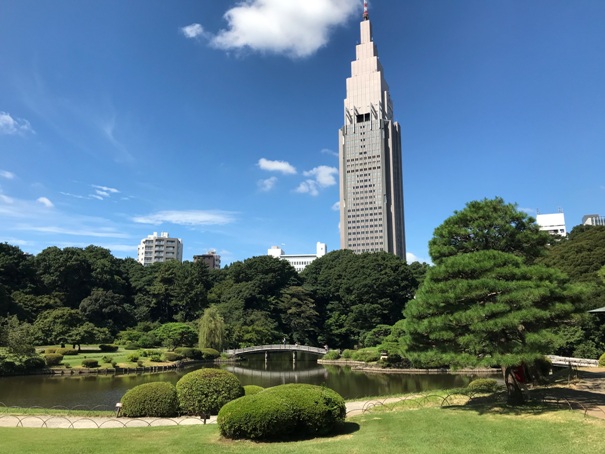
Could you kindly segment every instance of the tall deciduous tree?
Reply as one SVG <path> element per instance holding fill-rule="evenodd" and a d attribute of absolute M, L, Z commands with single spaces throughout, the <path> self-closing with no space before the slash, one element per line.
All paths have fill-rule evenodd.
<path fill-rule="evenodd" d="M 211 306 L 205 310 L 199 322 L 199 348 L 213 348 L 219 351 L 223 349 L 225 338 L 225 323 L 219 312 L 215 306 Z"/>
<path fill-rule="evenodd" d="M 429 241 L 429 252 L 434 263 L 439 264 L 443 259 L 463 253 L 474 252 L 484 250 L 496 250 L 520 256 L 530 263 L 545 253 L 545 246 L 553 239 L 549 234 L 540 230 L 534 219 L 517 209 L 516 205 L 504 202 L 501 197 L 469 202 L 463 210 L 454 212 L 454 215 L 445 220 L 440 226 L 435 229 L 433 238 Z"/>

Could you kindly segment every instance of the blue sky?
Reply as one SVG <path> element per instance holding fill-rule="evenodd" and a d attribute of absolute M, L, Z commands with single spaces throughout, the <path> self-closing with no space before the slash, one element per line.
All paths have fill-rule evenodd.
<path fill-rule="evenodd" d="M 5 0 L 0 5 L 0 239 L 34 254 L 51 245 L 62 247 L 94 244 L 109 248 L 117 257 L 135 257 L 139 240 L 157 230 L 184 239 L 184 260 L 216 248 L 225 263 L 265 254 L 272 245 L 279 245 L 288 253 L 314 252 L 316 241 L 326 242 L 329 250 L 339 249 L 337 130 L 342 126 L 345 86 L 359 37 L 362 2 L 351 0 L 289 0 L 210 1 L 108 0 L 102 2 Z M 409 259 L 429 260 L 427 244 L 436 226 L 469 201 L 498 195 L 532 214 L 564 211 L 568 229 L 580 223 L 583 214 L 605 214 L 605 2 L 601 0 L 374 0 L 369 3 L 374 35 L 402 132 L 406 236 Z"/>

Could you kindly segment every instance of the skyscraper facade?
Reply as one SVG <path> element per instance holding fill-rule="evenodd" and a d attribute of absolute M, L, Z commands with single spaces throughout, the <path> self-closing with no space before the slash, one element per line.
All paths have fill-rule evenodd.
<path fill-rule="evenodd" d="M 344 125 L 339 132 L 340 218 L 340 228 L 341 248 L 352 250 L 357 253 L 366 252 L 387 251 L 405 259 L 406 252 L 405 243 L 400 125 L 393 120 L 393 108 L 388 87 L 372 36 L 372 30 L 366 5 L 360 26 L 361 38 L 356 48 L 356 60 L 351 63 L 351 76 L 346 81 L 346 98 L 344 102 Z"/>

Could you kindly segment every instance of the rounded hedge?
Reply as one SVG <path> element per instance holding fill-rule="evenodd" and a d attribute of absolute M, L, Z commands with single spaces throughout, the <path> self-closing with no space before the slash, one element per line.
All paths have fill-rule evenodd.
<path fill-rule="evenodd" d="M 254 385 L 245 385 L 244 387 L 243 385 L 244 391 L 246 396 L 256 394 L 257 394 L 265 389 L 264 388 L 260 386 Z"/>
<path fill-rule="evenodd" d="M 467 385 L 467 389 L 476 392 L 487 393 L 491 393 L 495 392 L 499 390 L 499 385 L 495 379 L 485 378 L 480 378 L 472 381 Z"/>
<path fill-rule="evenodd" d="M 179 347 L 174 349 L 174 353 L 179 355 L 183 358 L 198 360 L 199 360 L 203 359 L 203 355 L 200 349 L 199 348 L 185 347 Z"/>
<path fill-rule="evenodd" d="M 260 393 L 243 397 L 227 404 L 220 410 L 217 421 L 222 435 L 228 438 L 237 439 L 242 438 L 254 440 L 293 439 L 298 439 L 330 434 L 334 432 L 345 419 L 346 407 L 344 399 L 336 392 L 328 388 L 306 384 L 287 384 L 266 389 Z"/>
<path fill-rule="evenodd" d="M 94 359 L 83 359 L 82 362 L 82 366 L 86 367 L 87 368 L 95 368 L 99 367 L 99 365 L 98 360 Z"/>
<path fill-rule="evenodd" d="M 23 364 L 26 370 L 42 369 L 42 368 L 46 367 L 46 364 L 45 359 L 39 356 L 33 356 L 24 359 Z"/>
<path fill-rule="evenodd" d="M 165 382 L 153 382 L 136 386 L 128 391 L 122 398 L 122 415 L 129 417 L 173 417 L 178 415 L 179 404 L 175 387 L 171 383 Z"/>
<path fill-rule="evenodd" d="M 380 357 L 380 353 L 376 349 L 372 349 L 368 348 L 369 349 L 361 349 L 353 352 L 352 357 L 353 360 L 367 362 L 372 362 L 379 361 Z"/>
<path fill-rule="evenodd" d="M 48 353 L 44 355 L 44 359 L 47 366 L 52 366 L 61 364 L 63 360 L 63 355 L 56 353 Z"/>
<path fill-rule="evenodd" d="M 183 359 L 183 355 L 175 353 L 176 352 L 164 352 L 163 356 L 166 361 L 177 361 Z"/>
<path fill-rule="evenodd" d="M 100 344 L 99 347 L 100 351 L 103 352 L 117 352 L 119 348 L 119 346 L 118 345 L 110 344 Z"/>
<path fill-rule="evenodd" d="M 603 353 L 600 357 L 598 361 L 599 368 L 600 367 L 605 367 L 605 353 Z"/>
<path fill-rule="evenodd" d="M 176 387 L 180 407 L 182 412 L 190 415 L 207 416 L 205 415 L 217 414 L 221 407 L 227 403 L 244 395 L 244 390 L 239 381 L 235 375 L 227 371 L 219 369 L 199 369 L 185 375 L 177 382 Z"/>
<path fill-rule="evenodd" d="M 63 355 L 76 355 L 78 354 L 78 350 L 71 348 L 57 348 L 55 352 L 55 353 Z"/>
<path fill-rule="evenodd" d="M 212 360 L 217 358 L 220 357 L 220 351 L 219 353 L 216 349 L 210 348 L 201 348 L 200 350 L 202 354 L 204 360 Z"/>
<path fill-rule="evenodd" d="M 322 358 L 322 359 L 329 360 L 336 360 L 340 358 L 340 354 L 338 350 L 331 350 L 324 354 Z"/>

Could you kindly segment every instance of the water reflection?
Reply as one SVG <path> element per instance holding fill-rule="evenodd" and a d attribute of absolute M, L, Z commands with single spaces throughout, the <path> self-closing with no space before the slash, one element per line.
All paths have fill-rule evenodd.
<path fill-rule="evenodd" d="M 346 398 L 357 398 L 402 393 L 407 393 L 466 386 L 475 377 L 463 375 L 437 374 L 409 374 L 366 373 L 355 371 L 348 367 L 317 365 L 315 356 L 299 352 L 294 360 L 291 353 L 272 353 L 266 362 L 263 354 L 249 355 L 243 362 L 221 366 L 237 375 L 243 385 L 252 384 L 267 387 L 288 383 L 307 383 L 326 386 L 335 390 Z M 42 376 L 8 377 L 0 378 L 0 402 L 8 406 L 32 407 L 36 406 L 45 407 L 62 406 L 70 408 L 80 405 L 87 407 L 103 406 L 111 410 L 127 390 L 139 384 L 158 381 L 166 381 L 175 384 L 183 374 L 194 369 L 153 374 L 136 374 L 120 376 Z"/>

